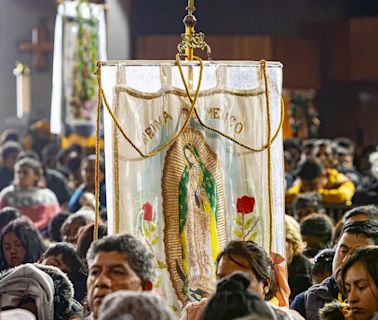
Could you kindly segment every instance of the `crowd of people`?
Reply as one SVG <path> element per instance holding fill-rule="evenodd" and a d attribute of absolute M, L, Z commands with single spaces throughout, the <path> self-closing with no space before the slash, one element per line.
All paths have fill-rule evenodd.
<path fill-rule="evenodd" d="M 40 320 L 61 319 L 89 319 L 93 320 L 146 319 L 226 320 L 231 319 L 304 319 L 313 320 L 344 319 L 363 320 L 378 319 L 378 206 L 378 182 L 368 156 L 377 152 L 377 145 L 356 150 L 352 141 L 345 138 L 302 141 L 284 140 L 284 149 L 286 200 L 285 230 L 286 238 L 286 260 L 276 254 L 269 254 L 254 241 L 233 240 L 223 248 L 215 262 L 217 284 L 213 294 L 199 301 L 187 303 L 180 312 L 173 312 L 164 300 L 153 291 L 157 271 L 153 255 L 140 240 L 129 234 L 107 236 L 107 225 L 104 162 L 100 163 L 100 223 L 98 231 L 98 240 L 94 241 L 95 199 L 95 157 L 93 151 L 76 146 L 61 150 L 48 133 L 45 126 L 37 126 L 28 132 L 28 140 L 11 130 L 3 132 L 0 139 L 0 319 L 36 319 Z"/>

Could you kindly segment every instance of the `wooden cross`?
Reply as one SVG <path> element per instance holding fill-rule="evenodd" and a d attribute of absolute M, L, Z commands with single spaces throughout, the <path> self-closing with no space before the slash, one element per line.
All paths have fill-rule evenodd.
<path fill-rule="evenodd" d="M 47 34 L 47 30 L 45 26 L 41 26 L 33 28 L 32 33 L 32 42 L 21 42 L 19 46 L 19 50 L 23 52 L 28 51 L 32 51 L 32 63 L 37 69 L 41 70 L 46 67 L 46 53 L 50 52 L 53 48 L 53 44 L 48 41 Z"/>

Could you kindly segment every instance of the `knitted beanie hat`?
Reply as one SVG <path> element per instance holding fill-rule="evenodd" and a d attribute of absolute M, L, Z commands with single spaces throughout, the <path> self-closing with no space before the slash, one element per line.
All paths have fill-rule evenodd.
<path fill-rule="evenodd" d="M 134 320 L 171 320 L 175 319 L 172 313 L 161 299 L 155 294 L 147 292 L 121 291 L 117 291 L 105 297 L 100 310 L 99 320 L 119 320 L 123 319 Z"/>

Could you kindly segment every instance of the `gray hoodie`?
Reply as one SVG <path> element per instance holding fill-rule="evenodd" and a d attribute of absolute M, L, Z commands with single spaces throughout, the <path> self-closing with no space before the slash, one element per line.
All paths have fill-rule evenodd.
<path fill-rule="evenodd" d="M 53 281 L 49 275 L 42 271 L 32 264 L 24 264 L 7 271 L 0 275 L 0 300 L 1 308 L 8 307 L 17 307 L 21 298 L 28 297 L 34 300 L 37 310 L 37 318 L 40 320 L 49 320 L 53 319 L 54 311 L 53 298 L 54 300 L 54 286 Z"/>

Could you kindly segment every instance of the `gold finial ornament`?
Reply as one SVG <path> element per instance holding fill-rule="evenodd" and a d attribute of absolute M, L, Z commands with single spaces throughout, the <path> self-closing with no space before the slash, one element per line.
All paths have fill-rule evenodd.
<path fill-rule="evenodd" d="M 188 6 L 186 7 L 186 11 L 187 10 L 189 15 L 193 15 L 193 14 L 196 9 L 194 5 L 194 0 L 188 0 Z"/>
<path fill-rule="evenodd" d="M 197 21 L 193 13 L 196 9 L 194 5 L 194 0 L 188 0 L 188 4 L 186 8 L 188 14 L 185 16 L 183 21 L 185 25 L 185 33 L 181 34 L 182 40 L 177 47 L 179 53 L 181 57 L 189 61 L 193 61 L 194 51 L 196 49 L 206 50 L 207 54 L 209 60 L 211 60 L 211 49 L 209 45 L 205 41 L 205 34 L 201 32 L 195 32 L 195 26 Z"/>

